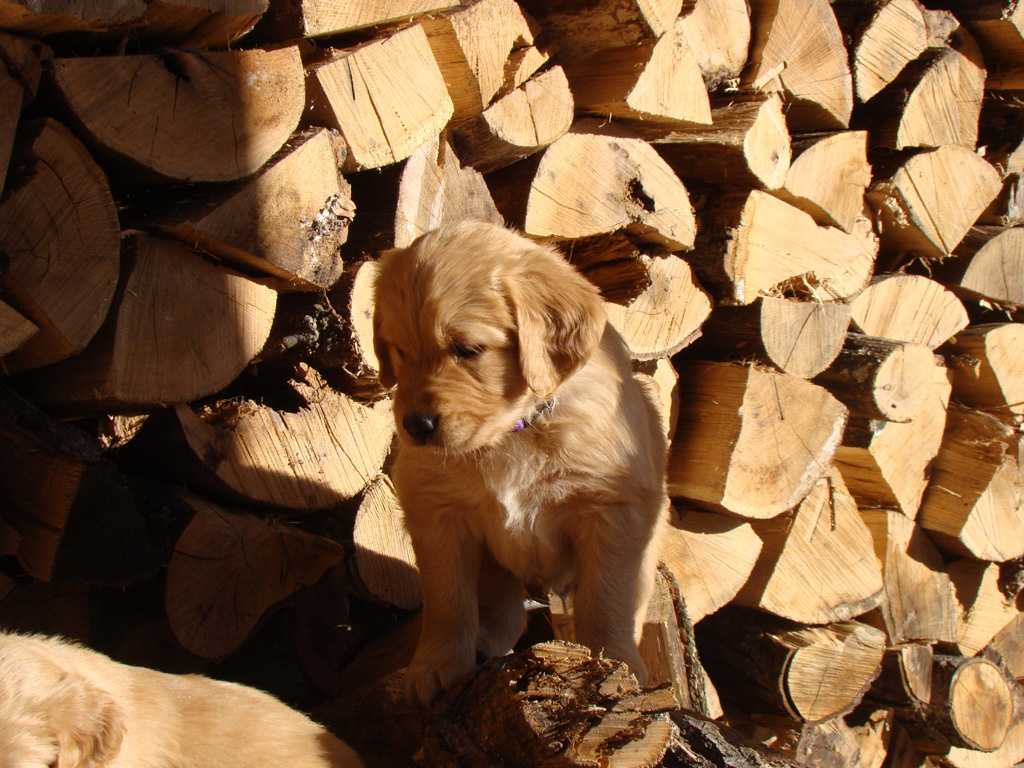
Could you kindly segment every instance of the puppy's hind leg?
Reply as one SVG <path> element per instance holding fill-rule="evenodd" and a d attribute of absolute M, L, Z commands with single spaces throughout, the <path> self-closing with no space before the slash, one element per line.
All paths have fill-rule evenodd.
<path fill-rule="evenodd" d="M 524 605 L 525 590 L 520 580 L 512 573 L 495 562 L 493 558 L 487 557 L 481 567 L 479 589 L 480 612 L 480 631 L 477 650 L 487 657 L 503 656 L 510 652 L 526 627 L 526 613 Z"/>

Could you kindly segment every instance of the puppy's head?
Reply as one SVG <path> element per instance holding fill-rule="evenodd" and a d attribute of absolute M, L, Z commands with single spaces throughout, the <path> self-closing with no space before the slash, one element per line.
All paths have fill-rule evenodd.
<path fill-rule="evenodd" d="M 556 252 L 494 224 L 468 221 L 438 229 L 419 237 L 410 247 L 383 253 L 376 285 L 373 344 L 379 363 L 379 379 L 386 388 L 397 386 L 394 398 L 396 422 L 401 439 L 407 444 L 428 445 L 454 453 L 476 450 L 499 441 L 541 403 L 553 397 L 561 384 L 588 360 L 604 331 L 605 313 L 598 291 Z"/>
<path fill-rule="evenodd" d="M 57 641 L 11 635 L 0 635 L 0 768 L 99 768 L 117 755 L 124 735 L 124 727 L 120 711 L 110 695 L 94 686 L 81 676 L 50 658 L 63 646 Z"/>

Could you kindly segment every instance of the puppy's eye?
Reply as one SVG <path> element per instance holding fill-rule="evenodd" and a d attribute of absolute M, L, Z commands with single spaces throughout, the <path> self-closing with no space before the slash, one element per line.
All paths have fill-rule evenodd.
<path fill-rule="evenodd" d="M 477 357 L 484 351 L 484 347 L 480 345 L 457 341 L 450 342 L 449 350 L 456 361 L 468 360 Z"/>

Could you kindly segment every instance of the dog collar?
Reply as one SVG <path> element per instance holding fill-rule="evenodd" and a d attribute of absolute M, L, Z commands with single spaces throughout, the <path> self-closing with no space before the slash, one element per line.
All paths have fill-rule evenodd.
<path fill-rule="evenodd" d="M 554 406 L 554 399 L 540 403 L 536 406 L 532 414 L 524 418 L 518 419 L 515 423 L 514 428 L 514 432 L 519 432 L 528 427 L 543 414 L 552 410 Z"/>

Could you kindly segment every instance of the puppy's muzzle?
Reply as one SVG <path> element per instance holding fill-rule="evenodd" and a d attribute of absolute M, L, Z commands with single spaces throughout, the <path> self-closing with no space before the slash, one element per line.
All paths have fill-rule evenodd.
<path fill-rule="evenodd" d="M 422 444 L 426 442 L 436 433 L 440 419 L 440 415 L 436 414 L 420 413 L 409 413 L 402 420 L 403 427 L 410 437 L 418 443 Z"/>

